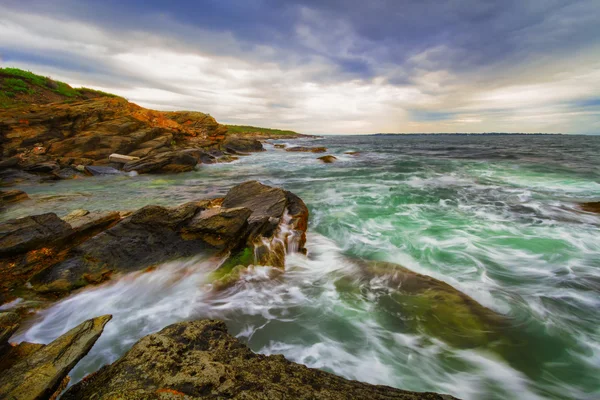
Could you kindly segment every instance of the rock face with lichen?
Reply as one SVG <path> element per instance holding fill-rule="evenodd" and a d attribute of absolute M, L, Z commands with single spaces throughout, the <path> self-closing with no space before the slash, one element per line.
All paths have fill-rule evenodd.
<path fill-rule="evenodd" d="M 430 393 L 410 392 L 384 386 L 378 386 L 345 379 L 329 373 L 290 362 L 280 355 L 266 356 L 254 353 L 237 339 L 228 334 L 226 324 L 212 319 L 174 324 L 157 333 L 144 337 L 118 361 L 105 367 L 73 386 L 62 396 L 62 400 L 87 399 L 107 400 L 112 399 L 215 399 L 219 398 L 240 399 L 356 399 L 451 400 L 453 396 Z"/>
<path fill-rule="evenodd" d="M 49 399 L 64 386 L 64 379 L 77 362 L 88 353 L 103 331 L 104 327 L 111 319 L 110 314 L 84 322 L 45 346 L 35 346 L 29 354 L 14 364 L 0 375 L 0 398 L 6 399 L 25 400 Z"/>

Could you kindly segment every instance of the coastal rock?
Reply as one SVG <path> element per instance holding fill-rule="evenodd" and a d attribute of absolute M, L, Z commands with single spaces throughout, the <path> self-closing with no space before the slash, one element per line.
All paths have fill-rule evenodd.
<path fill-rule="evenodd" d="M 324 156 L 317 158 L 324 163 L 328 164 L 331 163 L 335 162 L 337 159 L 335 156 L 331 155 L 328 155 Z"/>
<path fill-rule="evenodd" d="M 319 153 L 323 153 L 327 151 L 327 148 L 323 147 L 307 147 L 298 146 L 294 147 L 289 147 L 285 149 L 285 151 L 290 152 L 306 152 Z"/>
<path fill-rule="evenodd" d="M 280 149 L 284 149 L 288 146 L 285 144 L 274 144 L 274 147 Z"/>
<path fill-rule="evenodd" d="M 393 290 L 385 296 L 378 298 L 385 309 L 387 296 L 391 298 L 395 308 L 405 309 L 407 315 L 411 315 L 411 319 L 402 321 L 416 332 L 423 331 L 433 337 L 437 337 L 454 346 L 464 348 L 483 346 L 494 341 L 499 333 L 506 327 L 507 321 L 503 316 L 483 306 L 469 296 L 465 294 L 446 283 L 426 275 L 419 274 L 397 264 L 379 261 L 356 261 L 365 280 L 370 281 L 375 278 Z"/>
<path fill-rule="evenodd" d="M 223 142 L 222 146 L 224 149 L 234 154 L 243 153 L 264 151 L 264 148 L 261 142 L 255 139 L 248 139 L 236 137 L 229 137 Z"/>
<path fill-rule="evenodd" d="M 19 327 L 20 317 L 16 314 L 12 312 L 0 312 L 0 357 L 3 357 L 6 352 L 11 348 L 11 346 L 8 341 L 10 338 L 16 331 Z"/>
<path fill-rule="evenodd" d="M 65 238 L 68 235 L 72 233 L 72 229 L 70 225 L 62 220 L 55 213 L 48 213 L 39 215 L 10 220 L 0 224 L 0 256 L 9 256 L 48 246 L 55 242 Z"/>
<path fill-rule="evenodd" d="M 169 152 L 151 156 L 145 157 L 139 160 L 126 163 L 123 167 L 124 172 L 135 171 L 142 174 L 145 173 L 166 173 L 185 172 L 193 170 L 198 162 L 197 158 L 188 152 L 184 151 L 177 152 Z"/>
<path fill-rule="evenodd" d="M 18 202 L 29 199 L 28 195 L 24 192 L 19 190 L 7 190 L 9 191 L 0 190 L 0 207 L 9 204 Z"/>
<path fill-rule="evenodd" d="M 248 218 L 253 212 L 247 208 L 232 208 L 218 209 L 214 209 L 206 209 L 197 214 L 183 229 L 183 237 L 188 240 L 195 239 L 199 239 L 217 248 L 224 248 L 235 242 L 237 238 L 247 225 Z"/>
<path fill-rule="evenodd" d="M 110 314 L 84 322 L 45 346 L 38 349 L 3 373 L 0 377 L 0 398 L 26 400 L 48 399 L 60 389 L 63 382 L 69 372 L 91 349 L 103 331 L 104 327 L 111 318 Z"/>
<path fill-rule="evenodd" d="M 215 399 L 219 398 L 238 399 L 325 399 L 329 400 L 356 399 L 451 400 L 453 396 L 411 392 L 384 386 L 379 386 L 348 380 L 330 373 L 290 362 L 280 355 L 266 356 L 254 353 L 237 339 L 228 333 L 224 322 L 212 320 L 177 323 L 156 333 L 142 338 L 118 361 L 101 369 L 70 388 L 63 396 L 62 400 L 89 399 L 105 400 L 114 399 Z"/>
<path fill-rule="evenodd" d="M 119 163 L 125 164 L 126 163 L 139 160 L 139 157 L 123 155 L 114 153 L 109 156 L 109 160 L 110 162 Z"/>
<path fill-rule="evenodd" d="M 60 169 L 58 163 L 54 162 L 44 162 L 40 163 L 34 164 L 23 169 L 26 171 L 32 173 L 51 173 Z"/>
<path fill-rule="evenodd" d="M 16 364 L 28 357 L 36 351 L 46 346 L 44 344 L 23 342 L 17 345 L 9 345 L 5 353 L 0 356 L 0 375 L 11 368 Z"/>

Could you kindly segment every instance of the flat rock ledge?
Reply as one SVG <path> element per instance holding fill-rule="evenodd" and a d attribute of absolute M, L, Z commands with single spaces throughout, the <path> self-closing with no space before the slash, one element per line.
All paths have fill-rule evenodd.
<path fill-rule="evenodd" d="M 449 395 L 405 391 L 385 386 L 378 386 L 349 380 L 326 372 L 290 362 L 281 355 L 266 356 L 254 353 L 236 338 L 230 335 L 224 322 L 213 320 L 201 320 L 174 324 L 141 339 L 119 360 L 100 369 L 72 387 L 62 396 L 62 400 L 89 399 L 103 400 L 116 399 L 128 400 L 139 399 L 330 399 L 359 399 L 448 400 L 456 398 Z"/>

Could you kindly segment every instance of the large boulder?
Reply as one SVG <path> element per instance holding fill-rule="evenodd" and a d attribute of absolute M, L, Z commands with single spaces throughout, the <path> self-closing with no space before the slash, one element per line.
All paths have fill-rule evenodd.
<path fill-rule="evenodd" d="M 236 338 L 228 334 L 226 324 L 212 319 L 174 324 L 142 339 L 118 361 L 101 369 L 70 388 L 62 397 L 63 400 L 88 399 L 106 400 L 113 399 L 233 399 L 356 399 L 451 400 L 453 396 L 430 393 L 411 392 L 384 386 L 379 386 L 348 380 L 330 373 L 290 362 L 280 355 L 266 356 L 254 353 Z"/>
<path fill-rule="evenodd" d="M 390 315 L 398 314 L 399 309 L 401 315 L 411 315 L 410 319 L 403 320 L 402 324 L 408 329 L 418 332 L 424 332 L 431 336 L 436 337 L 456 347 L 467 348 L 483 346 L 494 342 L 500 338 L 500 334 L 508 327 L 506 318 L 490 309 L 486 308 L 469 296 L 446 283 L 426 275 L 417 273 L 397 264 L 380 261 L 353 260 L 360 269 L 353 275 L 353 279 L 360 277 L 366 284 L 375 280 L 380 285 L 385 285 L 390 289 L 380 296 L 374 296 L 380 302 L 380 306 L 386 310 L 390 304 L 394 307 L 389 310 Z"/>
<path fill-rule="evenodd" d="M 229 137 L 225 139 L 222 145 L 224 149 L 234 154 L 240 153 L 257 152 L 265 150 L 261 142 L 255 139 L 251 139 L 236 137 Z"/>
<path fill-rule="evenodd" d="M 38 349 L 3 373 L 0 377 L 0 398 L 19 400 L 30 400 L 49 399 L 67 383 L 64 381 L 70 371 L 91 349 L 103 331 L 104 327 L 111 319 L 110 314 L 84 322 L 58 338 L 51 343 Z"/>
<path fill-rule="evenodd" d="M 221 253 L 226 260 L 218 270 L 217 279 L 227 275 L 235 266 L 268 265 L 283 269 L 286 252 L 303 251 L 309 211 L 301 199 L 289 192 L 250 181 L 232 188 L 224 199 L 219 199 L 188 203 L 174 208 L 155 206 L 146 206 L 104 231 L 71 249 L 61 261 L 41 271 L 28 281 L 37 292 L 67 293 L 72 290 L 93 283 L 98 283 L 110 278 L 113 274 L 133 272 L 177 258 L 188 257 L 202 253 Z M 78 218 L 86 218 L 85 212 L 77 211 Z M 67 217 L 68 222 L 74 223 L 71 217 Z"/>
<path fill-rule="evenodd" d="M 185 172 L 193 170 L 198 163 L 198 159 L 194 155 L 184 151 L 178 151 L 174 152 L 168 152 L 146 157 L 139 160 L 126 163 L 123 167 L 124 172 L 135 171 L 139 173 L 166 173 Z"/>

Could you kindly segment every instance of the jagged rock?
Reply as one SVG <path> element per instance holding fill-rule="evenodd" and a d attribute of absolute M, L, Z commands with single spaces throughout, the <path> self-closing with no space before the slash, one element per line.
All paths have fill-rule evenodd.
<path fill-rule="evenodd" d="M 174 208 L 151 206 L 144 207 L 116 224 L 117 214 L 107 221 L 112 227 L 71 249 L 63 259 L 33 276 L 29 282 L 37 292 L 65 293 L 88 284 L 101 282 L 109 278 L 112 274 L 132 272 L 176 258 L 193 256 L 202 252 L 232 252 L 220 273 L 227 273 L 238 264 L 232 266 L 228 264 L 240 260 L 239 254 L 250 254 L 240 263 L 246 266 L 255 263 L 283 268 L 286 249 L 290 251 L 305 251 L 304 247 L 308 216 L 306 205 L 296 195 L 281 189 L 268 187 L 257 182 L 248 182 L 232 188 L 224 199 L 188 203 Z M 255 261 L 252 248 L 266 241 L 271 243 L 270 252 L 258 251 L 259 256 Z M 73 231 L 78 232 L 79 226 L 73 225 Z M 78 218 L 89 217 L 78 212 Z M 73 223 L 71 217 L 66 219 Z"/>
<path fill-rule="evenodd" d="M 264 151 L 264 147 L 260 141 L 253 139 L 248 139 L 236 137 L 230 137 L 225 140 L 222 145 L 224 149 L 234 154 Z"/>
<path fill-rule="evenodd" d="M 36 274 L 30 281 L 36 291 L 43 292 L 66 292 L 93 283 L 99 283 L 107 279 L 114 273 L 124 273 L 136 271 L 175 258 L 192 256 L 211 248 L 201 240 L 185 240 L 180 233 L 181 227 L 203 207 L 200 203 L 188 203 L 172 209 L 156 206 L 147 206 L 139 210 L 107 230 L 95 236 L 71 250 L 65 260 Z"/>
<path fill-rule="evenodd" d="M 82 358 L 88 353 L 102 333 L 105 325 L 111 318 L 110 314 L 100 317 L 88 320 L 58 338 L 51 343 L 35 351 L 27 357 L 14 365 L 0 376 L 0 398 L 23 400 L 49 399 L 59 389 L 62 382 L 69 372 L 77 363 Z"/>
<path fill-rule="evenodd" d="M 115 175 L 121 174 L 122 173 L 118 170 L 112 167 L 102 166 L 94 166 L 88 165 L 87 167 L 86 165 L 84 170 L 86 174 L 92 176 Z"/>
<path fill-rule="evenodd" d="M 120 212 L 90 212 L 86 210 L 75 210 L 62 219 L 71 226 L 75 234 L 84 235 L 88 235 L 90 236 L 103 231 L 109 228 L 121 220 Z"/>
<path fill-rule="evenodd" d="M 42 344 L 34 343 L 23 342 L 17 345 L 10 345 L 4 354 L 0 358 L 0 375 L 11 368 L 16 364 L 26 358 L 32 354 L 36 351 L 46 346 Z"/>
<path fill-rule="evenodd" d="M 290 152 L 306 152 L 319 153 L 323 153 L 327 151 L 327 148 L 323 147 L 307 147 L 298 146 L 294 147 L 290 147 L 285 149 L 285 151 Z"/>
<path fill-rule="evenodd" d="M 584 211 L 594 213 L 600 213 L 600 202 L 587 202 L 585 203 L 581 203 L 580 206 Z"/>
<path fill-rule="evenodd" d="M 328 156 L 324 156 L 317 158 L 322 162 L 327 164 L 335 162 L 337 159 L 335 156 L 331 155 L 326 155 Z"/>
<path fill-rule="evenodd" d="M 16 332 L 20 325 L 20 317 L 16 314 L 12 312 L 0 312 L 0 357 L 2 357 L 11 347 L 8 341 L 12 335 Z"/>
<path fill-rule="evenodd" d="M 0 206 L 12 203 L 18 202 L 29 199 L 28 195 L 24 192 L 19 190 L 10 190 L 6 191 L 0 190 Z"/>
<path fill-rule="evenodd" d="M 70 225 L 62 220 L 55 213 L 48 213 L 39 215 L 10 220 L 0 224 L 0 257 L 8 256 L 26 252 L 32 250 L 49 245 L 64 238 L 73 232 Z"/>
<path fill-rule="evenodd" d="M 194 156 L 184 151 L 179 152 L 169 152 L 146 157 L 136 161 L 129 162 L 123 166 L 123 171 L 135 171 L 139 173 L 162 173 L 185 172 L 193 170 L 199 161 Z"/>
<path fill-rule="evenodd" d="M 236 240 L 247 225 L 248 218 L 253 212 L 247 208 L 231 208 L 229 209 L 207 209 L 200 212 L 188 222 L 183 230 L 183 237 L 188 240 L 195 239 L 200 239 L 209 244 L 219 248 L 223 248 L 229 245 Z"/>
<path fill-rule="evenodd" d="M 322 399 L 331 400 L 354 399 L 451 400 L 453 396 L 405 391 L 385 386 L 379 386 L 348 380 L 330 373 L 290 362 L 280 355 L 266 356 L 254 353 L 236 338 L 228 334 L 225 323 L 213 320 L 202 320 L 171 325 L 157 333 L 144 337 L 118 361 L 101 369 L 70 388 L 63 396 L 62 400 L 87 399 L 105 400 L 114 399 L 216 399 L 220 398 L 237 399 Z"/>

